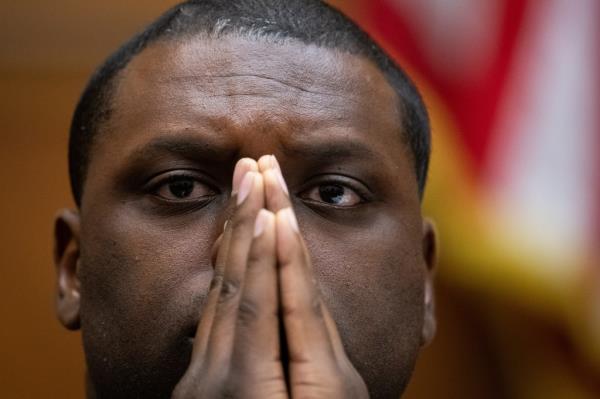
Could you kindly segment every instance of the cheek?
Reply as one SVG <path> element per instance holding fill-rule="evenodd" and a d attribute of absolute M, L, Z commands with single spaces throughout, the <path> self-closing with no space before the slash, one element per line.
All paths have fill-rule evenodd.
<path fill-rule="evenodd" d="M 407 256 L 401 245 L 389 246 L 385 249 L 380 246 L 386 242 L 351 241 L 337 242 L 330 240 L 330 245 L 326 247 L 322 244 L 310 245 L 314 267 L 322 292 L 337 322 L 341 328 L 355 333 L 351 340 L 363 339 L 370 342 L 379 337 L 397 338 L 396 344 L 404 347 L 403 342 L 419 331 L 423 316 L 424 278 L 422 263 L 413 256 Z"/>
<path fill-rule="evenodd" d="M 104 304 L 113 307 L 136 303 L 135 309 L 119 309 L 124 312 L 133 311 L 137 314 L 151 305 L 154 298 L 160 298 L 162 306 L 156 309 L 169 310 L 172 306 L 171 302 L 190 302 L 192 296 L 198 296 L 200 285 L 205 285 L 206 276 L 213 273 L 210 264 L 210 249 L 213 240 L 206 227 L 201 224 L 191 223 L 178 229 L 158 224 L 146 223 L 142 220 L 131 220 L 124 214 L 122 218 L 115 214 L 114 218 L 108 218 L 99 223 L 94 224 L 93 228 L 82 231 L 82 282 L 87 293 L 98 295 Z"/>
<path fill-rule="evenodd" d="M 109 217 L 84 220 L 82 231 L 82 245 L 80 278 L 82 287 L 82 330 L 88 363 L 98 364 L 101 358 L 113 362 L 112 368 L 118 370 L 132 364 L 145 365 L 148 370 L 160 368 L 159 363 L 166 361 L 176 363 L 185 354 L 181 346 L 197 319 L 211 279 L 210 250 L 212 243 L 211 230 L 201 223 L 191 223 L 174 228 L 134 217 L 135 212 L 112 212 Z M 108 381 L 116 376 L 107 376 Z"/>
<path fill-rule="evenodd" d="M 323 295 L 338 326 L 345 347 L 350 359 L 364 377 L 371 382 L 369 386 L 377 385 L 379 381 L 387 379 L 387 383 L 395 379 L 400 387 L 408 380 L 420 346 L 420 337 L 423 320 L 424 275 L 425 267 L 419 255 L 420 237 L 417 230 L 407 231 L 385 222 L 377 229 L 371 229 L 367 232 L 325 234 L 320 231 L 306 231 L 305 236 Z"/>

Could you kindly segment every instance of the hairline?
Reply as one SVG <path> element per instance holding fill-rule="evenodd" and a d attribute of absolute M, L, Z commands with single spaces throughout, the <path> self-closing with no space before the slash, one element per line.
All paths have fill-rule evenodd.
<path fill-rule="evenodd" d="M 340 45 L 305 41 L 297 37 L 264 31 L 259 28 L 237 27 L 226 29 L 230 19 L 222 17 L 215 22 L 213 29 L 205 30 L 179 32 L 168 29 L 161 31 L 161 24 L 168 25 L 176 15 L 173 9 L 166 13 L 139 34 L 134 36 L 116 51 L 96 70 L 84 92 L 80 101 L 87 95 L 89 87 L 95 84 L 101 107 L 94 114 L 93 131 L 86 133 L 92 135 L 83 150 L 87 156 L 83 165 L 79 163 L 76 175 L 79 185 L 77 192 L 72 181 L 71 185 L 77 205 L 81 206 L 83 201 L 84 187 L 93 154 L 92 150 L 98 138 L 103 132 L 111 118 L 115 102 L 115 96 L 127 68 L 133 60 L 147 49 L 160 43 L 174 43 L 178 45 L 187 40 L 221 40 L 232 38 L 283 46 L 293 44 L 316 47 L 334 52 L 356 56 L 371 63 L 378 69 L 396 96 L 401 128 L 401 139 L 407 147 L 406 152 L 413 162 L 413 167 L 418 186 L 419 196 L 423 195 L 430 155 L 430 138 L 426 145 L 429 146 L 424 162 L 424 171 L 420 171 L 417 152 L 413 142 L 409 113 L 411 109 L 407 96 L 403 96 L 403 90 L 414 91 L 423 108 L 425 107 L 418 90 L 402 68 L 398 65 L 377 45 L 368 52 L 358 44 L 354 52 L 351 44 L 347 47 Z M 425 108 L 426 135 L 430 136 L 427 112 Z M 71 138 L 76 127 L 74 119 L 71 128 Z M 69 158 L 69 169 L 73 181 L 73 171 Z M 69 157 L 71 159 L 73 149 L 69 147 Z M 391 67 L 381 63 L 391 63 Z M 119 61 L 113 65 L 114 60 Z"/>

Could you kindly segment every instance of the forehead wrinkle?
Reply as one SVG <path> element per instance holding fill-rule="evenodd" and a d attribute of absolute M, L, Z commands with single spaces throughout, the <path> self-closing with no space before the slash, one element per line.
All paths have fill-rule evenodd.
<path fill-rule="evenodd" d="M 308 114 L 313 114 L 326 112 L 329 118 L 351 107 L 358 107 L 362 105 L 364 100 L 351 93 L 344 90 L 331 88 L 321 85 L 315 85 L 304 87 L 299 83 L 285 80 L 273 76 L 248 73 L 244 74 L 202 74 L 180 75 L 165 77 L 158 84 L 178 88 L 180 93 L 194 93 L 191 105 L 214 108 L 217 104 L 210 101 L 221 101 L 229 109 L 228 114 L 253 112 L 258 110 L 262 106 L 274 113 L 285 110 L 291 113 L 299 115 L 309 110 Z M 257 102 L 252 99 L 260 100 L 265 102 Z"/>
<path fill-rule="evenodd" d="M 258 81 L 265 80 L 278 86 L 282 86 L 292 90 L 308 94 L 314 94 L 322 96 L 342 97 L 345 99 L 349 99 L 345 92 L 344 95 L 338 93 L 330 92 L 303 87 L 299 84 L 294 83 L 290 81 L 271 76 L 265 74 L 237 73 L 233 73 L 226 74 L 202 74 L 182 75 L 169 77 L 162 80 L 163 83 L 192 84 L 196 85 L 201 84 L 201 85 L 215 83 L 219 79 L 226 79 L 247 78 Z"/>
<path fill-rule="evenodd" d="M 296 88 L 280 82 L 278 78 L 260 77 L 250 74 L 234 75 L 230 76 L 224 75 L 215 76 L 201 74 L 170 77 L 161 76 L 159 80 L 154 79 L 154 84 L 145 83 L 147 91 L 160 91 L 160 99 L 147 103 L 158 110 L 168 110 L 178 103 L 179 113 L 184 113 L 189 116 L 196 115 L 208 119 L 217 115 L 243 119 L 250 118 L 255 119 L 252 114 L 269 112 L 272 118 L 279 119 L 287 112 L 287 117 L 296 117 L 312 119 L 317 118 L 324 120 L 340 120 L 340 115 L 347 113 L 349 109 L 361 106 L 361 99 L 355 96 Z M 150 93 L 144 97 L 157 98 Z M 143 79 L 146 83 L 149 79 Z"/>
<path fill-rule="evenodd" d="M 173 81 L 182 80 L 186 83 L 210 84 L 221 78 L 243 78 L 267 80 L 276 84 L 278 89 L 284 86 L 291 90 L 324 96 L 356 97 L 358 85 L 362 91 L 370 91 L 374 86 L 373 81 L 386 80 L 380 70 L 363 56 L 346 53 L 338 50 L 297 42 L 271 43 L 236 37 L 226 36 L 217 39 L 213 38 L 193 37 L 180 42 L 161 41 L 146 49 L 144 53 L 156 53 L 166 49 L 172 53 L 170 57 L 162 57 L 161 67 L 176 71 L 174 76 L 165 79 Z M 360 74 L 355 71 L 353 79 L 342 79 L 350 70 L 349 65 L 361 68 Z M 296 58 L 289 53 L 300 49 L 305 56 Z"/>
<path fill-rule="evenodd" d="M 167 41 L 155 43 L 134 59 L 124 72 L 131 73 L 151 90 L 160 90 L 162 100 L 183 101 L 182 105 L 200 111 L 206 110 L 212 112 L 222 103 L 220 110 L 229 116 L 234 111 L 244 113 L 256 111 L 261 104 L 254 102 L 252 97 L 266 102 L 262 104 L 277 114 L 277 108 L 299 116 L 308 115 L 340 120 L 343 111 L 359 107 L 372 116 L 389 107 L 393 114 L 397 113 L 397 97 L 379 70 L 367 60 L 357 56 L 317 47 L 294 43 L 276 45 L 231 38 L 221 38 L 217 40 L 192 39 L 188 41 L 174 43 Z M 374 94 L 384 94 L 390 101 L 381 100 L 376 104 L 371 103 L 373 98 L 379 98 Z M 302 50 L 305 57 L 292 57 L 294 48 Z M 152 68 L 143 59 L 157 59 Z M 170 83 L 174 90 L 160 88 Z M 154 85 L 147 86 L 149 81 L 154 81 Z M 151 106 L 161 105 L 155 102 Z"/>

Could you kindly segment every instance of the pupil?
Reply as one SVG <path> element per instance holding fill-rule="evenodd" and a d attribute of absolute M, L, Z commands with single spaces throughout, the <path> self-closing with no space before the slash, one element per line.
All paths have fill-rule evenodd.
<path fill-rule="evenodd" d="M 182 181 L 174 182 L 169 185 L 170 192 L 176 197 L 181 198 L 188 197 L 192 193 L 193 189 L 193 182 L 188 180 L 184 180 Z"/>
<path fill-rule="evenodd" d="M 321 197 L 325 202 L 332 203 L 336 203 L 343 199 L 344 187 L 337 185 L 325 185 L 319 187 L 319 193 Z"/>

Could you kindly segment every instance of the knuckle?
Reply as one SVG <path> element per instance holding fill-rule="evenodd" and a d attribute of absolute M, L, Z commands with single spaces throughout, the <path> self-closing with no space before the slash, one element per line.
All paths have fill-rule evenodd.
<path fill-rule="evenodd" d="M 218 398 L 221 399 L 232 399 L 236 398 L 236 395 L 233 389 L 233 387 L 227 386 L 225 387 L 223 387 L 219 393 Z"/>
<path fill-rule="evenodd" d="M 221 286 L 221 289 L 219 295 L 219 302 L 227 302 L 231 300 L 236 297 L 240 290 L 241 285 L 241 281 L 236 280 L 232 279 L 223 279 Z"/>
<path fill-rule="evenodd" d="M 298 313 L 298 308 L 296 304 L 287 304 L 282 308 L 281 312 L 283 317 L 290 318 L 295 317 Z"/>
<path fill-rule="evenodd" d="M 212 279 L 210 284 L 209 291 L 213 291 L 220 288 L 222 284 L 223 280 L 223 275 L 221 274 L 215 274 Z"/>
<path fill-rule="evenodd" d="M 241 227 L 250 224 L 253 220 L 251 212 L 250 213 L 247 209 L 246 211 L 239 209 L 235 214 L 231 220 L 231 229 L 232 227 L 234 234 L 236 230 L 237 230 Z"/>
<path fill-rule="evenodd" d="M 226 373 L 227 376 L 223 382 L 218 389 L 218 393 L 212 397 L 220 399 L 232 399 L 241 397 L 245 397 L 239 393 L 244 391 L 242 381 L 240 377 L 238 372 L 236 372 L 236 367 L 233 363 Z"/>
<path fill-rule="evenodd" d="M 248 299 L 244 299 L 240 301 L 238 312 L 238 322 L 242 325 L 248 325 L 258 320 L 260 315 L 260 311 L 259 307 L 255 302 Z"/>
<path fill-rule="evenodd" d="M 282 310 L 283 315 L 286 317 L 297 318 L 312 317 L 323 318 L 323 313 L 321 301 L 318 296 L 314 296 L 309 299 L 308 302 L 302 301 L 294 301 L 287 304 Z"/>
<path fill-rule="evenodd" d="M 255 243 L 254 242 L 248 254 L 248 262 L 247 260 L 248 269 L 254 269 L 261 266 L 264 261 L 270 257 L 265 257 L 265 251 L 263 250 L 265 246 L 261 246 Z"/>
<path fill-rule="evenodd" d="M 318 295 L 314 295 L 311 299 L 309 309 L 310 307 L 310 312 L 315 316 L 319 318 L 323 318 L 323 313 L 322 304 L 319 296 Z"/>

